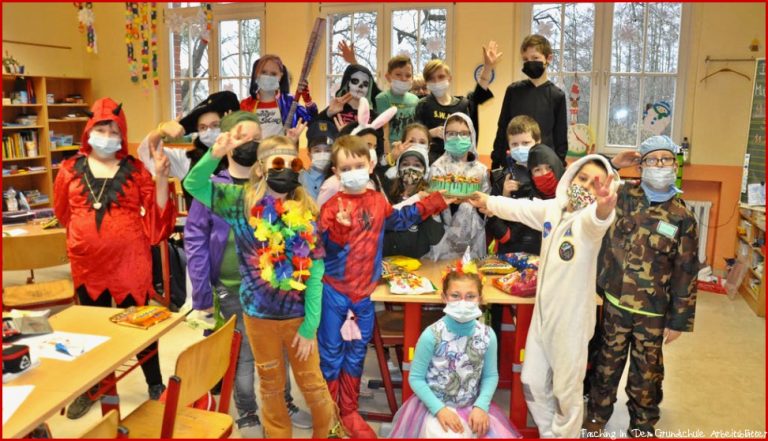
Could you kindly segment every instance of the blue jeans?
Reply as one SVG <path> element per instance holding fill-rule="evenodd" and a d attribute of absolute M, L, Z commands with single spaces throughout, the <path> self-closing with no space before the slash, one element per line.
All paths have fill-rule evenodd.
<path fill-rule="evenodd" d="M 242 307 L 240 301 L 239 294 L 229 292 L 222 285 L 216 288 L 216 294 L 219 298 L 221 313 L 226 321 L 233 315 L 237 316 L 236 329 L 240 332 L 242 337 L 234 382 L 234 400 L 240 417 L 252 412 L 256 412 L 258 408 L 254 383 L 255 379 L 255 364 L 251 348 L 245 330 Z M 286 370 L 285 399 L 287 404 L 291 404 L 293 400 L 291 393 L 291 385 L 289 373 L 289 366 L 286 355 Z"/>

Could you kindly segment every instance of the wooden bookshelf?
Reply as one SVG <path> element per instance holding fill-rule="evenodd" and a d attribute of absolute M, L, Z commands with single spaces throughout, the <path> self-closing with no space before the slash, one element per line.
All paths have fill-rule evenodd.
<path fill-rule="evenodd" d="M 17 191 L 37 190 L 48 197 L 48 202 L 30 203 L 32 208 L 53 207 L 53 183 L 59 167 L 60 161 L 77 153 L 79 145 L 64 146 L 56 148 L 51 147 L 51 130 L 57 135 L 72 135 L 74 141 L 79 142 L 83 130 L 88 119 L 85 113 L 90 107 L 93 100 L 91 79 L 87 78 L 7 74 L 3 74 L 3 96 L 8 99 L 22 84 L 30 80 L 35 102 L 6 104 L 2 106 L 3 122 L 14 123 L 18 117 L 29 115 L 37 115 L 36 125 L 22 126 L 2 126 L 3 137 L 32 130 L 36 135 L 37 145 L 37 155 L 32 157 L 20 156 L 7 158 L 3 150 L 3 169 L 15 167 L 22 169 L 29 166 L 43 166 L 45 170 L 3 175 L 3 192 L 12 187 Z M 79 101 L 74 103 L 65 103 L 65 99 L 72 95 L 80 95 Z M 47 103 L 48 94 L 53 94 L 54 103 Z"/>
<path fill-rule="evenodd" d="M 762 249 L 765 245 L 765 207 L 748 206 L 742 203 L 739 208 L 739 223 L 737 227 L 737 240 L 736 246 L 737 258 L 743 261 L 745 265 L 749 268 L 740 286 L 739 290 L 746 302 L 755 312 L 758 316 L 765 317 L 765 297 L 766 293 L 765 278 L 765 257 Z"/>

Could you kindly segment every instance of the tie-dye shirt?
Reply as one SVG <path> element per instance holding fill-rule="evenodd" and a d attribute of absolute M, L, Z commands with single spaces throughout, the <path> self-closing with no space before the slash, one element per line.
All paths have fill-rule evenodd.
<path fill-rule="evenodd" d="M 316 246 L 311 252 L 312 266 L 309 279 L 305 283 L 306 289 L 302 291 L 277 289 L 261 278 L 261 270 L 258 264 L 259 255 L 258 250 L 267 244 L 254 238 L 254 230 L 248 222 L 248 216 L 244 208 L 245 189 L 248 184 L 242 185 L 211 182 L 209 178 L 219 161 L 208 152 L 190 172 L 184 182 L 185 188 L 197 199 L 228 223 L 234 232 L 241 276 L 240 295 L 243 311 L 250 316 L 265 319 L 281 320 L 305 317 L 305 321 L 299 329 L 299 333 L 306 338 L 314 338 L 319 321 L 322 286 L 321 281 L 324 270 L 324 249 L 320 240 L 316 239 Z M 292 259 L 291 251 L 287 250 L 287 258 Z"/>

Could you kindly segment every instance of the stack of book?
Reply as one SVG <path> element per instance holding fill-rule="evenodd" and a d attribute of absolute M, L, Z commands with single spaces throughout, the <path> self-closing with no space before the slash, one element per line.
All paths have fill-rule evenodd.
<path fill-rule="evenodd" d="M 25 146 L 27 142 L 33 142 L 35 147 L 34 150 L 38 152 L 38 143 L 36 131 L 32 130 L 30 131 L 23 131 L 16 133 L 4 134 L 2 138 L 3 144 L 3 159 L 15 159 L 28 157 L 27 153 L 27 149 Z"/>

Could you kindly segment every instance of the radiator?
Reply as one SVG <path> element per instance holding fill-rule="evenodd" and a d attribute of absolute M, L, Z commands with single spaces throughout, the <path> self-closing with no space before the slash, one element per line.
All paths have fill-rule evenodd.
<path fill-rule="evenodd" d="M 712 203 L 709 201 L 700 201 L 684 200 L 689 210 L 691 210 L 694 215 L 698 225 L 698 245 L 699 243 L 698 252 L 700 263 L 705 263 L 707 256 L 706 254 L 710 211 Z"/>

